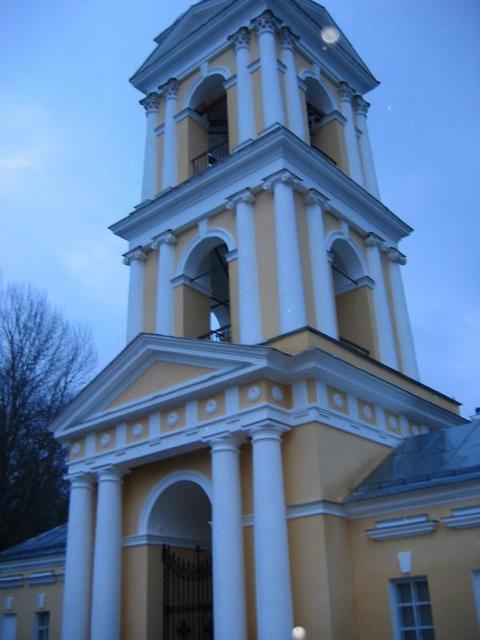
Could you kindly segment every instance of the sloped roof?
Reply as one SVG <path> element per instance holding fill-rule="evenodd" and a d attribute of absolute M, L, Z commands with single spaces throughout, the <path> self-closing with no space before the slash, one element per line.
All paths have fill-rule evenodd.
<path fill-rule="evenodd" d="M 476 421 L 466 426 L 449 428 L 406 439 L 369 474 L 351 493 L 346 501 L 352 502 L 385 496 L 480 478 L 480 422 Z"/>
<path fill-rule="evenodd" d="M 65 553 L 67 534 L 67 524 L 63 524 L 25 541 L 15 546 L 0 552 L 0 563 L 10 561 L 38 557 L 61 555 Z"/>
<path fill-rule="evenodd" d="M 230 0 L 200 0 L 183 13 L 166 29 L 159 34 L 154 40 L 157 46 L 133 75 L 130 80 L 137 87 L 140 78 L 144 72 L 158 63 L 181 43 L 203 33 L 208 24 L 223 12 L 229 15 L 237 3 Z M 304 20 L 310 21 L 319 34 L 322 27 L 333 26 L 338 29 L 341 36 L 340 40 L 335 46 L 360 69 L 371 78 L 373 85 L 378 84 L 369 69 L 325 7 L 312 0 L 282 0 L 284 10 L 290 4 L 290 11 L 302 16 Z M 272 3 L 272 11 L 277 14 L 283 7 L 277 0 L 258 2 L 260 12 Z M 242 5 L 251 6 L 253 16 L 255 13 L 256 0 L 242 0 Z M 321 42 L 319 37 L 319 47 Z"/>

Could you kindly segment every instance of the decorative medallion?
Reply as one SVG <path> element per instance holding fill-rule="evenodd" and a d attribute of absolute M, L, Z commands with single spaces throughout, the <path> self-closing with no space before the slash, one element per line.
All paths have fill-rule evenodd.
<path fill-rule="evenodd" d="M 167 417 L 167 423 L 169 427 L 174 427 L 178 422 L 178 414 L 175 412 L 170 412 Z"/>
<path fill-rule="evenodd" d="M 75 456 L 80 454 L 81 448 L 81 446 L 79 442 L 75 443 L 71 446 L 70 453 Z"/>
<path fill-rule="evenodd" d="M 258 400 L 261 396 L 261 392 L 260 387 L 255 385 L 255 386 L 250 387 L 248 390 L 248 398 L 250 402 L 254 402 Z"/>
<path fill-rule="evenodd" d="M 216 400 L 212 399 L 209 399 L 205 404 L 205 412 L 209 415 L 213 415 L 217 410 L 218 406 Z"/>
<path fill-rule="evenodd" d="M 109 445 L 111 440 L 110 434 L 109 433 L 105 433 L 101 435 L 100 442 L 103 447 L 105 447 Z"/>
<path fill-rule="evenodd" d="M 333 400 L 335 407 L 339 408 L 339 409 L 343 408 L 344 404 L 344 400 L 343 396 L 339 393 L 335 393 L 333 396 Z"/>
<path fill-rule="evenodd" d="M 272 396 L 275 400 L 279 402 L 283 400 L 284 397 L 284 393 L 282 389 L 278 386 L 274 386 L 272 389 Z"/>
<path fill-rule="evenodd" d="M 138 438 L 143 432 L 143 427 L 142 423 L 137 423 L 133 425 L 132 429 L 132 433 L 134 437 Z"/>

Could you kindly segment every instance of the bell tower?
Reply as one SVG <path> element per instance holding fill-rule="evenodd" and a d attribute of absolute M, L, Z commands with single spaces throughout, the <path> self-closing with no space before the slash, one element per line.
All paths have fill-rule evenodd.
<path fill-rule="evenodd" d="M 420 383 L 402 282 L 400 242 L 412 229 L 381 203 L 369 139 L 366 96 L 378 83 L 324 8 L 310 0 L 202 0 L 156 38 L 156 48 L 131 79 L 146 115 L 145 159 L 140 203 L 111 229 L 129 243 L 124 258 L 130 277 L 126 348 L 88 385 L 51 426 L 57 438 L 69 447 L 70 509 L 67 539 L 62 640 L 153 640 L 177 636 L 223 640 L 290 640 L 293 626 L 303 625 L 309 639 L 344 640 L 390 635 L 386 616 L 388 580 L 398 578 L 396 547 L 379 548 L 376 541 L 432 533 L 441 516 L 429 519 L 416 497 L 406 519 L 389 478 L 409 467 L 408 455 L 398 460 L 392 452 L 407 438 L 406 449 L 413 451 L 435 431 L 464 424 L 455 401 Z M 173 588 L 169 577 L 176 558 L 199 557 L 201 548 L 208 590 Z M 352 504 L 352 487 L 362 501 L 364 480 L 373 471 L 372 493 L 387 485 L 379 507 Z M 409 542 L 418 576 L 428 574 L 423 551 Z M 430 467 L 423 468 L 413 487 L 422 488 Z M 376 518 L 359 525 L 360 516 Z M 386 525 L 376 522 L 388 512 Z"/>
<path fill-rule="evenodd" d="M 350 351 L 358 352 L 416 379 L 418 372 L 400 271 L 405 259 L 397 244 L 412 230 L 381 203 L 367 125 L 369 105 L 364 96 L 379 84 L 323 8 L 309 1 L 308 15 L 294 11 L 290 2 L 236 2 L 233 6 L 211 0 L 194 6 L 183 19 L 156 38 L 157 48 L 130 80 L 145 96 L 140 102 L 146 113 L 146 137 L 142 201 L 129 216 L 112 226 L 113 232 L 130 242 L 124 261 L 131 268 L 127 336 L 129 342 L 140 332 L 248 344 L 284 344 L 288 335 L 290 348 L 297 350 L 323 336 Z M 201 43 L 197 23 L 222 10 L 222 20 L 204 21 Z"/>

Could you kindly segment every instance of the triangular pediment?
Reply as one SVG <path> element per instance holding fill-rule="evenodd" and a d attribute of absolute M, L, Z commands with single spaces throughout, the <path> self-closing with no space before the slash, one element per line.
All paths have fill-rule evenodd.
<path fill-rule="evenodd" d="M 158 360 L 154 362 L 130 384 L 109 404 L 108 408 L 113 408 L 127 404 L 139 399 L 159 393 L 173 387 L 191 382 L 195 379 L 215 372 L 215 368 L 204 367 L 186 364 L 182 364 L 166 361 Z"/>
<path fill-rule="evenodd" d="M 151 334 L 141 334 L 131 343 L 84 389 L 51 426 L 51 430 L 60 435 L 98 423 L 120 421 L 127 416 L 144 410 L 146 406 L 157 407 L 203 393 L 215 385 L 263 367 L 268 356 L 268 350 L 261 347 L 250 347 L 199 340 L 168 337 Z"/>

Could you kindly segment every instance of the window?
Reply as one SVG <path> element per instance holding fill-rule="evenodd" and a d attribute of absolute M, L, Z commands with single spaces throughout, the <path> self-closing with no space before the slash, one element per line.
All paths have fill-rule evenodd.
<path fill-rule="evenodd" d="M 47 611 L 43 611 L 41 612 L 37 612 L 36 615 L 35 640 L 48 640 L 49 636 L 49 625 L 50 613 Z"/>
<path fill-rule="evenodd" d="M 395 636 L 396 640 L 435 640 L 433 621 L 428 584 L 426 577 L 419 577 L 405 580 L 398 580 L 392 581 L 392 596 L 394 611 L 394 618 Z"/>
<path fill-rule="evenodd" d="M 4 614 L 0 621 L 0 640 L 16 640 L 17 620 L 17 615 L 8 613 Z"/>
<path fill-rule="evenodd" d="M 480 627 L 480 570 L 474 570 L 472 573 L 473 586 L 474 592 L 478 622 Z"/>

